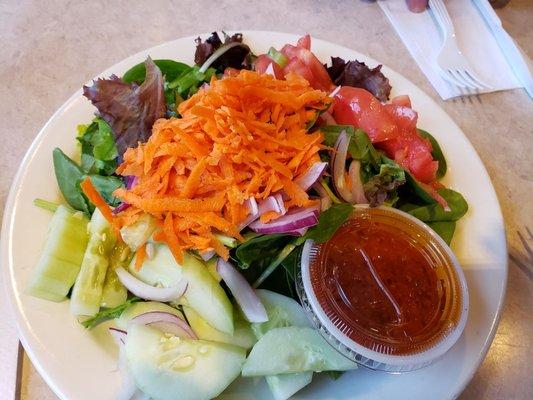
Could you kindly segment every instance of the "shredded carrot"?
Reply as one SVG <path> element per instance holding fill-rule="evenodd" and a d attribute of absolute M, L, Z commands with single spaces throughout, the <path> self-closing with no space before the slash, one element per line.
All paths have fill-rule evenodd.
<path fill-rule="evenodd" d="M 83 192 L 87 197 L 100 211 L 104 217 L 110 224 L 114 224 L 114 217 L 112 211 L 110 207 L 103 198 L 93 185 L 90 178 L 91 177 L 87 177 L 81 182 L 80 186 Z"/>
<path fill-rule="evenodd" d="M 274 211 L 268 211 L 270 212 L 265 212 L 262 216 L 261 214 L 260 221 L 263 223 L 267 223 L 271 221 L 280 217 L 280 214 Z"/>
<path fill-rule="evenodd" d="M 146 243 L 145 243 L 139 247 L 136 252 L 135 259 L 135 270 L 139 272 L 145 259 L 147 254 L 146 251 Z"/>
<path fill-rule="evenodd" d="M 320 132 L 309 134 L 305 125 L 316 118 L 317 113 L 329 106 L 331 100 L 325 92 L 314 90 L 301 76 L 290 74 L 283 80 L 278 80 L 271 76 L 243 70 L 220 79 L 212 78 L 209 88 L 203 89 L 179 105 L 178 110 L 182 118 L 160 119 L 154 124 L 151 137 L 148 142 L 127 150 L 117 173 L 138 176 L 138 184 L 131 190 L 117 189 L 114 194 L 131 205 L 116 218 L 123 226 L 135 222 L 142 213 L 151 214 L 158 222 L 160 228 L 154 238 L 167 243 L 176 259 L 181 260 L 184 250 L 191 248 L 202 252 L 214 250 L 227 260 L 229 252 L 216 238 L 215 233 L 220 232 L 241 240 L 238 226 L 249 216 L 246 200 L 252 197 L 259 200 L 281 191 L 288 197 L 286 206 L 306 206 L 313 203 L 305 192 L 293 181 L 318 160 L 323 136 Z M 263 221 L 275 219 L 280 215 L 272 213 L 263 216 Z"/>

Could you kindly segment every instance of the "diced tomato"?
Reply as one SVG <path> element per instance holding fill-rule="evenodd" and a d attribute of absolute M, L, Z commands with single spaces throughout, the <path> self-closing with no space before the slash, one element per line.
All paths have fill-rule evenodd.
<path fill-rule="evenodd" d="M 265 73 L 269 65 L 271 64 L 274 71 L 275 77 L 278 79 L 282 79 L 284 76 L 283 71 L 279 65 L 270 58 L 266 53 L 262 55 L 258 56 L 254 63 L 254 70 L 260 73 Z"/>
<path fill-rule="evenodd" d="M 306 48 L 304 49 L 310 50 L 311 46 L 311 39 L 309 34 L 308 34 L 304 36 L 297 41 L 297 47 Z"/>
<path fill-rule="evenodd" d="M 290 60 L 283 70 L 285 76 L 290 72 L 293 72 L 302 75 L 310 83 L 313 88 L 326 91 L 331 91 L 334 86 L 325 67 L 316 57 L 311 51 L 306 48 L 298 46 L 294 46 L 287 44 L 282 48 L 281 52 Z M 306 74 L 302 73 L 304 71 L 308 72 Z"/>
<path fill-rule="evenodd" d="M 303 62 L 298 58 L 295 57 L 291 59 L 287 65 L 283 70 L 285 75 L 291 72 L 295 73 L 303 77 L 310 83 L 314 78 L 313 74 L 309 67 Z"/>
<path fill-rule="evenodd" d="M 398 106 L 403 106 L 411 108 L 412 107 L 411 104 L 410 97 L 407 95 L 400 95 L 391 99 L 391 104 L 400 105 Z"/>
<path fill-rule="evenodd" d="M 376 144 L 377 147 L 385 151 L 387 155 L 394 158 L 397 163 L 401 165 L 413 174 L 417 180 L 426 183 L 434 181 L 436 177 L 436 172 L 438 168 L 438 162 L 434 160 L 431 153 L 432 149 L 431 144 L 428 140 L 421 137 L 415 129 L 400 129 L 398 137 L 382 142 Z"/>
<path fill-rule="evenodd" d="M 398 135 L 398 128 L 394 121 L 379 100 L 374 97 L 371 93 L 361 88 L 347 87 L 343 87 L 336 93 L 333 109 L 333 116 L 338 124 L 344 124 L 353 125 L 364 130 L 369 136 L 373 143 L 380 142 L 394 138 Z"/>
<path fill-rule="evenodd" d="M 273 63 L 276 77 L 280 79 L 284 77 L 291 72 L 298 74 L 305 78 L 313 88 L 325 91 L 329 91 L 333 90 L 334 86 L 325 67 L 310 50 L 311 42 L 310 36 L 306 35 L 298 40 L 297 46 L 287 44 L 279 51 L 286 56 L 289 61 L 285 67 L 281 70 L 277 64 Z M 254 69 L 261 73 L 265 72 L 271 60 L 267 55 L 261 55 L 256 60 L 254 64 Z"/>
<path fill-rule="evenodd" d="M 395 122 L 397 126 L 401 129 L 410 130 L 416 129 L 416 125 L 418 116 L 416 112 L 411 108 L 407 106 L 392 104 L 387 104 L 383 106 L 387 112 Z"/>
<path fill-rule="evenodd" d="M 413 109 L 409 107 L 410 101 L 408 97 L 396 98 L 394 103 L 384 105 L 369 92 L 363 89 L 350 87 L 342 87 L 337 93 L 333 107 L 333 116 L 338 124 L 346 124 L 353 125 L 364 130 L 378 149 L 382 149 L 386 154 L 413 174 L 416 179 L 425 183 L 429 183 L 435 180 L 439 162 L 433 160 L 431 143 L 419 135 L 416 127 L 418 115 Z"/>
<path fill-rule="evenodd" d="M 224 71 L 224 76 L 234 76 L 238 75 L 240 71 L 237 69 L 231 67 L 227 67 Z"/>

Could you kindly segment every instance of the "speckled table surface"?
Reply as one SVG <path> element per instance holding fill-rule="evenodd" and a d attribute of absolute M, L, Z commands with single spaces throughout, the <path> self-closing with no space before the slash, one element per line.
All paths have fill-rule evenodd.
<path fill-rule="evenodd" d="M 0 159 L 0 210 L 2 210 L 14 175 L 21 158 L 41 127 L 51 115 L 81 84 L 109 66 L 138 51 L 169 40 L 199 32 L 242 29 L 268 30 L 298 33 L 307 32 L 314 36 L 356 49 L 386 64 L 410 79 L 436 100 L 457 122 L 479 153 L 494 183 L 504 215 L 511 258 L 506 302 L 498 331 L 486 359 L 460 398 L 465 399 L 527 399 L 533 397 L 533 381 L 530 374 L 533 357 L 531 334 L 533 329 L 531 259 L 527 260 L 517 232 L 533 227 L 532 177 L 533 131 L 533 102 L 520 90 L 483 95 L 479 98 L 442 102 L 411 58 L 377 4 L 356 0 L 321 1 L 274 0 L 269 1 L 201 0 L 100 1 L 48 1 L 1 0 L 0 5 L 0 122 L 0 140 L 5 151 Z M 498 11 L 507 30 L 529 56 L 533 58 L 533 2 L 529 0 L 512 0 L 508 7 Z M 57 399 L 28 360 L 24 357 L 21 390 L 21 399 L 46 400 Z M 517 257 L 523 260 L 522 266 L 513 260 Z M 0 398 L 7 391 L 0 387 Z"/>

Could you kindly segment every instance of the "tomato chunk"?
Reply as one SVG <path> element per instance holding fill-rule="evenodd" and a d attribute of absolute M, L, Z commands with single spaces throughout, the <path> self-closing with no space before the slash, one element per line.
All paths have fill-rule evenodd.
<path fill-rule="evenodd" d="M 380 142 L 394 138 L 398 135 L 398 128 L 394 121 L 379 100 L 369 92 L 363 89 L 345 86 L 341 88 L 336 94 L 333 109 L 333 116 L 339 124 L 346 124 L 353 125 L 365 131 L 369 136 L 373 143 Z"/>
<path fill-rule="evenodd" d="M 311 39 L 308 34 L 298 40 L 297 45 L 285 44 L 280 52 L 287 57 L 289 61 L 286 66 L 282 69 L 275 62 L 273 65 L 276 77 L 280 79 L 284 77 L 289 73 L 295 73 L 305 78 L 313 88 L 325 91 L 329 91 L 333 90 L 334 86 L 325 67 L 310 50 L 311 44 Z M 266 55 L 260 55 L 254 63 L 254 69 L 263 74 L 272 60 Z"/>
<path fill-rule="evenodd" d="M 333 107 L 333 116 L 338 124 L 348 124 L 363 129 L 369 136 L 376 147 L 384 151 L 388 157 L 392 158 L 399 164 L 412 173 L 417 180 L 425 183 L 429 183 L 435 180 L 438 167 L 438 162 L 433 159 L 431 143 L 419 135 L 416 127 L 418 115 L 410 106 L 410 99 L 406 96 L 396 97 L 392 103 L 384 105 L 369 92 L 363 89 L 350 87 L 342 87 L 337 93 Z"/>
<path fill-rule="evenodd" d="M 275 77 L 278 79 L 282 79 L 284 76 L 283 71 L 279 65 L 270 58 L 266 53 L 262 55 L 258 56 L 254 63 L 254 70 L 260 73 L 265 73 L 271 64 L 274 72 Z"/>

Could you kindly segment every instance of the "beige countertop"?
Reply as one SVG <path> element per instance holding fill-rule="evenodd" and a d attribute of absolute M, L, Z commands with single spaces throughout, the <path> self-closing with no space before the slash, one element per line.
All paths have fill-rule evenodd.
<path fill-rule="evenodd" d="M 517 235 L 517 230 L 533 229 L 533 203 L 530 196 L 533 191 L 533 103 L 522 90 L 488 94 L 477 98 L 444 102 L 438 96 L 416 65 L 376 4 L 355 0 L 298 0 L 245 1 L 227 0 L 209 1 L 201 0 L 101 1 L 54 1 L 1 0 L 0 5 L 0 122 L 0 140 L 4 149 L 0 162 L 0 210 L 2 210 L 15 172 L 22 157 L 39 130 L 57 108 L 87 80 L 127 56 L 141 50 L 166 41 L 200 32 L 242 29 L 267 30 L 300 33 L 308 32 L 314 36 L 356 49 L 386 64 L 417 84 L 446 110 L 463 130 L 481 157 L 492 179 L 500 201 L 505 219 L 510 252 L 524 258 L 525 251 Z M 460 399 L 525 399 L 533 396 L 533 382 L 531 378 L 533 315 L 532 276 L 511 260 L 506 302 L 498 332 L 486 359 Z M 533 2 L 529 0 L 512 0 L 509 6 L 498 12 L 507 30 L 529 56 L 533 58 Z M 23 366 L 21 399 L 50 400 L 56 398 L 26 357 Z"/>

